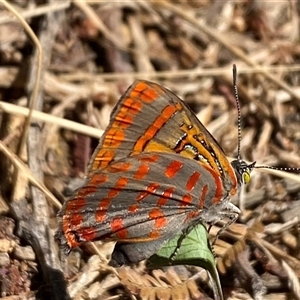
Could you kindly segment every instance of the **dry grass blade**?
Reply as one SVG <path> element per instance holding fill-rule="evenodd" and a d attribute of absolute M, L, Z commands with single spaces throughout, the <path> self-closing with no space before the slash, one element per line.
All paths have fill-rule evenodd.
<path fill-rule="evenodd" d="M 221 274 L 226 274 L 226 273 L 228 269 L 229 271 L 232 266 L 237 260 L 239 254 L 243 252 L 246 248 L 246 243 L 245 239 L 241 239 L 243 240 L 240 240 L 235 243 L 225 251 L 217 261 L 217 265 L 218 269 Z"/>
<path fill-rule="evenodd" d="M 256 235 L 249 231 L 247 237 L 248 240 L 254 243 L 259 247 L 267 252 L 269 252 L 275 257 L 281 261 L 282 260 L 283 260 L 293 268 L 293 269 L 299 278 L 300 276 L 300 260 L 295 258 L 268 242 L 260 238 Z"/>
<path fill-rule="evenodd" d="M 288 265 L 285 261 L 282 261 L 282 265 L 286 272 L 287 272 L 289 279 L 290 285 L 292 288 L 293 294 L 295 298 L 295 299 L 299 300 L 300 298 L 300 289 L 299 276 L 296 275 L 292 267 Z"/>
<path fill-rule="evenodd" d="M 97 79 L 110 80 L 117 80 L 129 78 L 139 79 L 142 78 L 148 78 L 154 80 L 159 78 L 166 79 L 173 79 L 187 77 L 187 78 L 194 77 L 206 77 L 213 76 L 215 77 L 223 75 L 231 75 L 231 71 L 230 68 L 212 68 L 206 69 L 197 67 L 196 69 L 182 70 L 163 71 L 151 72 L 142 72 L 144 71 L 136 72 L 119 73 L 105 74 L 107 73 L 102 74 L 92 75 L 88 73 L 84 73 L 80 71 L 75 73 L 69 74 L 65 74 L 61 77 L 65 80 L 75 81 L 80 79 L 91 80 L 95 80 L 95 75 Z M 268 66 L 258 66 L 254 68 L 248 67 L 242 67 L 238 69 L 239 75 L 246 74 L 258 74 L 264 71 L 272 73 L 281 72 L 285 73 L 300 72 L 300 65 L 298 64 L 287 66 L 286 65 Z"/>
<path fill-rule="evenodd" d="M 18 12 L 20 16 L 22 16 L 24 19 L 29 18 L 36 17 L 44 14 L 67 9 L 70 5 L 70 1 L 65 1 L 62 3 L 57 3 L 45 5 L 31 9 Z M 0 25 L 8 22 L 12 22 L 12 18 L 10 17 L 0 17 Z"/>
<path fill-rule="evenodd" d="M 103 130 L 102 130 L 76 122 L 61 118 L 45 113 L 36 110 L 32 110 L 32 119 L 35 120 L 52 124 L 56 125 L 59 127 L 63 128 L 86 135 L 92 137 L 99 138 L 103 135 Z M 0 108 L 4 111 L 11 114 L 23 116 L 28 116 L 29 112 L 29 108 L 22 107 L 8 103 L 2 102 L 0 100 Z"/>
<path fill-rule="evenodd" d="M 23 130 L 23 132 L 18 151 L 18 154 L 22 153 L 23 149 L 25 146 L 26 141 L 28 132 L 32 117 L 32 111 L 35 105 L 37 95 L 41 80 L 42 58 L 42 50 L 41 45 L 37 37 L 24 18 L 15 10 L 13 6 L 12 6 L 5 0 L 1 0 L 2 4 L 10 11 L 14 14 L 16 18 L 20 21 L 25 30 L 32 40 L 36 48 L 37 54 L 37 63 L 36 76 L 33 89 L 32 94 L 29 101 L 29 112 Z"/>
<path fill-rule="evenodd" d="M 266 168 L 262 168 L 258 170 L 261 172 L 263 172 L 268 174 L 277 176 L 283 178 L 292 180 L 300 183 L 300 176 L 299 174 L 295 174 L 279 170 L 275 170 Z"/>
<path fill-rule="evenodd" d="M 142 275 L 136 271 L 128 268 L 124 268 L 119 271 L 120 280 L 133 294 L 137 295 L 143 299 L 147 300 L 154 299 L 164 299 L 168 300 L 177 299 L 198 299 L 203 296 L 197 285 L 197 281 L 204 273 L 200 271 L 197 276 L 193 276 L 191 279 L 185 278 L 180 278 L 176 271 L 172 266 L 164 272 L 160 270 L 154 270 L 152 275 Z M 209 279 L 205 276 L 207 281 Z"/>
<path fill-rule="evenodd" d="M 114 44 L 114 45 L 123 50 L 128 51 L 129 49 L 120 43 L 116 36 L 113 35 L 107 28 L 103 23 L 102 21 L 97 15 L 91 7 L 86 1 L 74 0 L 73 1 L 73 3 L 81 9 L 90 19 L 94 24 L 97 29 L 104 34 L 106 38 Z"/>
<path fill-rule="evenodd" d="M 0 141 L 0 151 L 11 161 L 18 171 L 22 172 L 26 177 L 29 181 L 29 182 L 41 190 L 47 197 L 56 208 L 61 208 L 61 204 L 51 192 L 45 187 L 44 183 L 43 183 L 36 179 L 28 167 L 22 162 L 18 156 L 17 156 L 10 150 Z"/>

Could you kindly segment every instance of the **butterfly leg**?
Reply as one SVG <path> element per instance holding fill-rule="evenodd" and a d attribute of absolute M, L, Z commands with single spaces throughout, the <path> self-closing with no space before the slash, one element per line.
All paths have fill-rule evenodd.
<path fill-rule="evenodd" d="M 227 207 L 226 208 L 226 209 L 219 213 L 224 217 L 228 217 L 230 220 L 222 226 L 222 227 L 217 233 L 214 239 L 213 240 L 212 245 L 214 245 L 221 234 L 224 231 L 232 224 L 236 221 L 241 211 L 236 206 L 229 202 Z"/>

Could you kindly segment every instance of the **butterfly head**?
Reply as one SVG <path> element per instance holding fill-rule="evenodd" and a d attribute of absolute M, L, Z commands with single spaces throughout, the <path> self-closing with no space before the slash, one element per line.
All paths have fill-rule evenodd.
<path fill-rule="evenodd" d="M 245 161 L 238 159 L 231 161 L 231 164 L 235 172 L 239 185 L 245 184 L 249 183 L 250 179 L 251 175 L 250 177 L 251 172 L 255 166 L 256 162 L 250 163 L 252 164 L 247 164 Z"/>

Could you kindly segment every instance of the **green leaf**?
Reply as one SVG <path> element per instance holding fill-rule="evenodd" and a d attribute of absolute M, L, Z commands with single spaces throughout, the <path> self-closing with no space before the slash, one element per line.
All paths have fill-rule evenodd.
<path fill-rule="evenodd" d="M 147 263 L 147 267 L 152 268 L 158 268 L 175 265 L 190 265 L 199 266 L 207 270 L 211 279 L 215 299 L 223 299 L 223 295 L 217 270 L 214 255 L 210 245 L 208 233 L 205 226 L 201 224 L 198 224 L 188 233 L 184 236 L 181 234 L 168 241 L 159 251 L 148 259 Z"/>

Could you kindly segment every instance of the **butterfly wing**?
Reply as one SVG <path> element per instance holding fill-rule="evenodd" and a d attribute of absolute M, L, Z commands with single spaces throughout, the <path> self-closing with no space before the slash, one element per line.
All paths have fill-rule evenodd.
<path fill-rule="evenodd" d="M 234 171 L 218 144 L 183 101 L 167 89 L 154 83 L 143 81 L 136 81 L 121 98 L 112 113 L 110 124 L 100 140 L 99 145 L 95 151 L 89 166 L 85 184 L 64 205 L 58 215 L 59 227 L 56 237 L 66 253 L 83 242 L 101 239 L 118 240 L 113 255 L 114 265 L 139 261 L 150 256 L 162 247 L 163 243 L 191 224 L 195 221 L 213 222 L 220 219 L 220 215 L 227 206 L 230 194 L 236 193 L 237 183 Z M 136 254 L 132 255 L 133 250 Z"/>
<path fill-rule="evenodd" d="M 122 242 L 118 241 L 115 246 L 110 260 L 109 265 L 115 267 L 120 267 L 123 265 L 128 265 L 132 264 L 137 263 L 148 258 L 154 254 L 162 248 L 164 244 L 168 241 L 169 237 L 165 237 L 156 240 L 152 240 L 147 242 L 138 242 L 134 243 L 126 242 Z"/>
<path fill-rule="evenodd" d="M 67 253 L 82 242 L 103 239 L 115 240 L 132 243 L 157 241 L 155 246 L 160 247 L 166 241 L 174 236 L 192 222 L 201 219 L 207 222 L 213 222 L 219 219 L 218 214 L 226 205 L 229 193 L 224 187 L 221 179 L 214 170 L 203 164 L 173 153 L 166 153 L 154 152 L 152 153 L 142 153 L 135 156 L 125 158 L 111 164 L 106 169 L 95 172 L 93 177 L 87 180 L 84 186 L 70 199 L 64 205 L 58 216 L 59 220 L 59 231 L 57 236 L 61 244 Z"/>
<path fill-rule="evenodd" d="M 100 140 L 99 144 L 92 157 L 88 172 L 88 176 L 92 175 L 97 170 L 106 168 L 110 163 L 129 156 L 136 155 L 143 152 L 163 152 L 176 153 L 208 165 L 211 168 L 223 179 L 225 185 L 231 190 L 231 194 L 235 194 L 237 185 L 235 173 L 231 165 L 227 159 L 223 151 L 213 137 L 184 102 L 173 93 L 167 89 L 157 84 L 145 81 L 136 81 L 132 85 L 121 98 L 112 113 L 110 124 Z"/>

